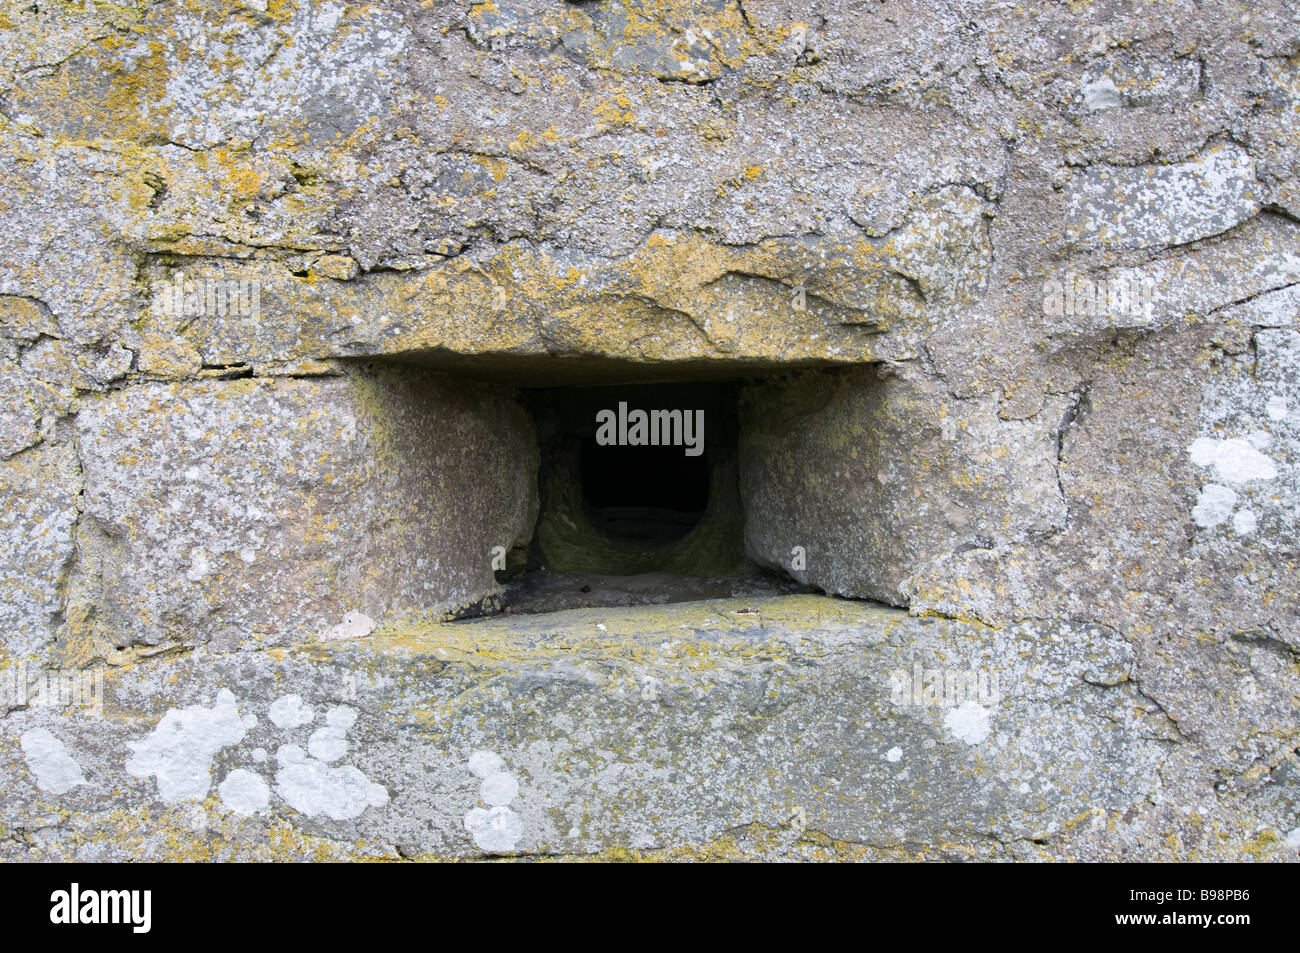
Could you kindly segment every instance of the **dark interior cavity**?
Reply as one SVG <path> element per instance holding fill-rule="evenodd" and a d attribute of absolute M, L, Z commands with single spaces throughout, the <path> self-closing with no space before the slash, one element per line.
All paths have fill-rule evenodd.
<path fill-rule="evenodd" d="M 743 519 L 738 486 L 737 384 L 731 383 L 688 383 L 533 389 L 523 395 L 536 423 L 541 454 L 539 480 L 541 508 L 535 537 L 549 568 L 625 576 L 658 571 L 698 576 L 729 575 L 745 567 L 742 538 Z"/>
<path fill-rule="evenodd" d="M 648 543 L 673 541 L 687 535 L 704 515 L 709 498 L 709 464 L 707 451 L 698 456 L 686 456 L 678 446 L 602 446 L 593 437 L 584 441 L 581 450 L 581 481 L 588 514 L 595 526 L 607 536 Z"/>
<path fill-rule="evenodd" d="M 732 380 L 532 388 L 521 391 L 521 399 L 534 418 L 539 444 L 539 516 L 531 547 L 501 579 L 506 584 L 505 611 L 527 612 L 586 606 L 634 605 L 808 590 L 794 581 L 759 568 L 744 553 L 744 514 L 739 489 L 739 435 L 738 398 L 743 382 Z M 646 429 L 638 434 L 633 414 L 646 413 Z M 602 418 L 608 426 L 600 440 Z"/>

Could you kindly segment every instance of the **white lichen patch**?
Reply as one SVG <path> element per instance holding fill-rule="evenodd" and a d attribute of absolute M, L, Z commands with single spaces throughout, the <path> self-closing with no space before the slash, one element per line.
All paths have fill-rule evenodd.
<path fill-rule="evenodd" d="M 277 752 L 276 792 L 291 807 L 309 817 L 324 815 L 336 821 L 350 820 L 359 816 L 369 807 L 381 807 L 388 803 L 389 797 L 386 787 L 373 782 L 355 766 L 330 767 L 327 763 L 311 757 L 297 745 L 283 745 Z"/>
<path fill-rule="evenodd" d="M 944 718 L 944 725 L 956 739 L 972 746 L 980 744 L 987 740 L 990 734 L 990 711 L 974 701 L 969 701 L 949 711 Z"/>
<path fill-rule="evenodd" d="M 61 795 L 86 782 L 80 767 L 67 751 L 64 745 L 47 728 L 35 728 L 20 735 L 20 745 L 28 768 L 34 776 L 38 787 L 53 794 Z"/>
<path fill-rule="evenodd" d="M 1202 437 L 1194 441 L 1188 449 L 1193 463 L 1201 467 L 1212 467 L 1217 477 L 1225 483 L 1241 484 L 1253 481 L 1270 480 L 1277 477 L 1277 470 L 1272 460 L 1259 451 L 1249 440 L 1240 438 L 1221 439 Z"/>
<path fill-rule="evenodd" d="M 243 815 L 251 815 L 267 809 L 269 805 L 270 792 L 269 785 L 262 777 L 250 771 L 240 768 L 232 771 L 218 787 L 218 794 L 225 807 L 234 812 Z"/>
<path fill-rule="evenodd" d="M 306 705 L 299 694 L 289 694 L 281 697 L 271 704 L 268 713 L 271 721 L 280 729 L 287 730 L 307 724 L 313 719 L 314 714 L 310 706 Z"/>
<path fill-rule="evenodd" d="M 1232 530 L 1239 536 L 1249 536 L 1255 532 L 1258 524 L 1258 514 L 1252 508 L 1244 508 L 1233 514 L 1240 501 L 1239 491 L 1248 493 L 1247 485 L 1273 480 L 1278 477 L 1278 469 L 1273 460 L 1265 453 L 1273 444 L 1273 436 L 1267 430 L 1252 430 L 1245 438 L 1219 438 L 1204 436 L 1196 439 L 1188 448 L 1189 457 L 1195 466 L 1211 469 L 1218 482 L 1208 483 L 1201 488 L 1191 514 L 1193 522 L 1202 529 L 1210 529 L 1231 521 Z M 1270 401 L 1266 412 L 1271 418 L 1279 406 Z M 1280 410 L 1285 415 L 1285 401 L 1281 401 Z"/>
<path fill-rule="evenodd" d="M 1122 104 L 1120 92 L 1112 79 L 1107 76 L 1100 79 L 1086 84 L 1081 87 L 1081 92 L 1084 108 L 1091 112 L 1118 107 Z"/>
<path fill-rule="evenodd" d="M 480 786 L 480 799 L 492 806 L 506 806 L 518 795 L 519 787 L 517 780 L 508 773 L 501 772 L 489 776 L 483 780 Z"/>
<path fill-rule="evenodd" d="M 471 772 L 476 776 L 483 779 L 504 769 L 504 761 L 497 755 L 489 751 L 479 751 L 472 753 L 468 761 L 468 765 Z"/>
<path fill-rule="evenodd" d="M 366 615 L 358 611 L 353 611 L 346 614 L 341 622 L 325 631 L 320 635 L 321 641 L 340 641 L 366 637 L 374 631 L 375 623 Z"/>
<path fill-rule="evenodd" d="M 1234 514 L 1233 519 L 1233 529 L 1239 535 L 1245 536 L 1254 533 L 1257 527 L 1257 517 L 1254 511 L 1249 509 L 1243 509 Z"/>
<path fill-rule="evenodd" d="M 208 553 L 203 547 L 194 547 L 190 552 L 190 566 L 186 573 L 186 578 L 193 582 L 202 581 L 210 572 L 211 566 Z"/>
<path fill-rule="evenodd" d="M 1191 515 L 1196 525 L 1202 528 L 1211 528 L 1224 522 L 1229 518 L 1237 502 L 1237 494 L 1230 488 L 1216 484 L 1207 484 L 1201 490 Z"/>
<path fill-rule="evenodd" d="M 227 689 L 221 689 L 211 709 L 198 705 L 169 710 L 150 734 L 140 741 L 127 743 L 134 753 L 126 762 L 127 772 L 138 778 L 156 777 L 160 798 L 166 803 L 203 798 L 211 788 L 212 759 L 222 748 L 238 744 L 258 720 L 252 714 L 240 717 L 235 696 Z"/>
<path fill-rule="evenodd" d="M 506 770 L 503 758 L 490 751 L 478 750 L 469 757 L 468 765 L 472 773 L 482 779 L 479 793 L 481 801 L 490 807 L 474 807 L 464 816 L 464 826 L 470 833 L 476 846 L 488 853 L 503 853 L 512 851 L 523 833 L 523 822 L 519 814 L 507 807 L 519 794 L 519 782 Z"/>
<path fill-rule="evenodd" d="M 903 752 L 901 748 L 897 746 L 889 748 L 885 755 L 885 760 L 891 763 L 895 763 L 900 762 L 903 756 Z"/>
<path fill-rule="evenodd" d="M 346 732 L 355 722 L 357 715 L 355 710 L 346 706 L 330 707 L 326 714 L 327 725 L 313 732 L 308 742 L 308 750 L 312 756 L 324 762 L 331 763 L 340 759 L 346 754 L 348 747 Z"/>
<path fill-rule="evenodd" d="M 497 806 L 489 809 L 477 808 L 471 809 L 464 818 L 465 829 L 470 832 L 477 847 L 489 853 L 506 853 L 512 851 L 523 833 L 522 820 L 518 814 L 507 807 Z"/>

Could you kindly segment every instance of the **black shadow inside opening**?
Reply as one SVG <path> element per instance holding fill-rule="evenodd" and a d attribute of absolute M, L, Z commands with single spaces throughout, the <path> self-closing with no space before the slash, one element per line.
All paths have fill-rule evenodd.
<path fill-rule="evenodd" d="M 687 455 L 682 446 L 646 446 L 600 445 L 594 437 L 588 437 L 582 445 L 580 470 L 583 495 L 592 523 L 608 536 L 639 542 L 661 543 L 683 538 L 700 521 L 708 505 L 710 474 L 707 450 L 695 456 Z"/>

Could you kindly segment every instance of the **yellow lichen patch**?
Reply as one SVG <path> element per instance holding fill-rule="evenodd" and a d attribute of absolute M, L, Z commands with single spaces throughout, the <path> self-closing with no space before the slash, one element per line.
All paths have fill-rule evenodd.
<path fill-rule="evenodd" d="M 224 810 L 214 795 L 200 803 L 181 807 L 117 809 L 98 815 L 94 829 L 76 832 L 71 839 L 75 846 L 111 845 L 125 856 L 146 857 L 166 862 L 277 861 L 354 861 L 368 859 L 397 859 L 392 846 L 373 841 L 350 843 L 300 831 L 289 819 L 276 818 L 264 824 L 251 822 Z M 250 841 L 243 828 L 256 831 L 257 837 Z"/>
<path fill-rule="evenodd" d="M 636 119 L 635 114 L 625 107 L 620 108 L 620 101 L 626 102 L 626 97 L 619 96 L 617 101 L 603 101 L 597 104 L 592 110 L 593 115 L 599 120 L 603 128 L 608 129 L 623 126 L 634 126 Z"/>
<path fill-rule="evenodd" d="M 389 626 L 369 638 L 367 645 L 379 657 L 394 653 L 429 655 L 448 662 L 457 661 L 480 665 L 585 656 L 653 660 L 696 672 L 737 661 L 788 656 L 790 633 L 807 633 L 812 638 L 820 628 L 870 624 L 887 628 L 906 621 L 906 612 L 811 595 L 794 595 L 750 600 L 733 599 L 650 607 L 570 610 L 547 615 L 548 637 L 540 646 L 533 637 L 528 617 L 498 616 L 469 624 Z M 781 639 L 772 638 L 768 632 L 782 632 Z"/>

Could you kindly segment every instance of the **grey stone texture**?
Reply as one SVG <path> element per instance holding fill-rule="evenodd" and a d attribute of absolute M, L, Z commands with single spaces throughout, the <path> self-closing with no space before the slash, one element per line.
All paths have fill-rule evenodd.
<path fill-rule="evenodd" d="M 0 857 L 13 859 L 563 856 L 692 858 L 1296 860 L 1300 849 L 1296 759 L 1300 744 L 1300 377 L 1300 15 L 1287 3 L 1056 4 L 696 2 L 186 0 L 8 6 L 0 16 L 0 687 L 51 671 L 104 679 L 102 712 L 4 695 L 0 710 Z M 746 556 L 828 594 L 446 623 L 498 597 L 492 554 L 530 545 L 539 522 L 539 438 L 516 392 L 525 385 L 742 379 L 736 467 Z M 998 697 L 895 704 L 895 673 L 997 672 Z"/>

